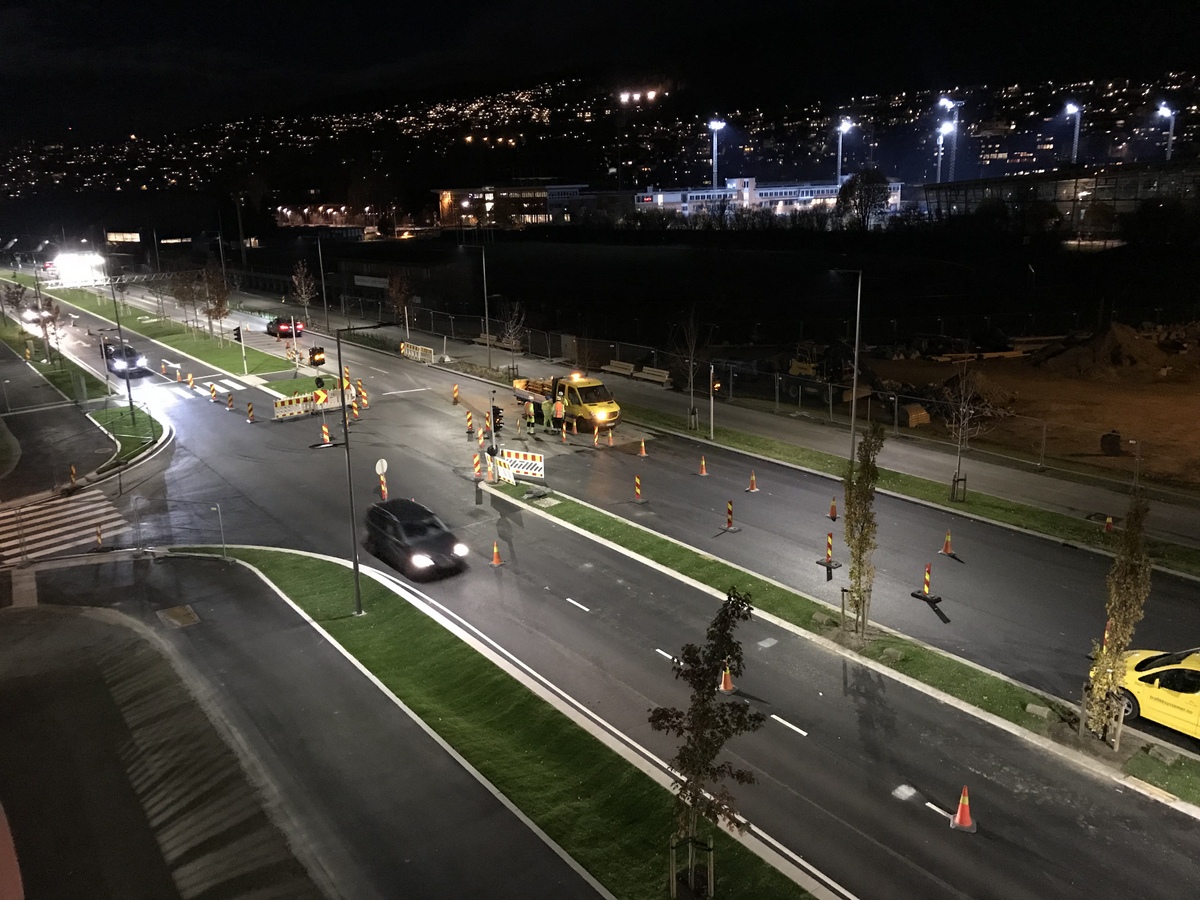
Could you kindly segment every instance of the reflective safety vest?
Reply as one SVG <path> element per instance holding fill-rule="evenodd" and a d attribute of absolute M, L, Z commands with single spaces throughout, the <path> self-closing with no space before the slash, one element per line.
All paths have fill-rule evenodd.
<path fill-rule="evenodd" d="M 565 408 L 564 403 L 560 400 L 556 400 L 553 407 L 553 416 L 557 419 L 562 419 L 565 415 Z"/>
<path fill-rule="evenodd" d="M 525 413 L 527 420 L 532 421 L 535 419 L 535 407 L 532 400 L 527 400 L 525 407 Z"/>

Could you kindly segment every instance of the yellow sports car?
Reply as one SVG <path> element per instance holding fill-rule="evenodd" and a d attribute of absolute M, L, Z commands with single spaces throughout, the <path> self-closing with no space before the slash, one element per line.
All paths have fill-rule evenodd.
<path fill-rule="evenodd" d="M 1174 652 L 1150 651 L 1134 651 L 1125 655 L 1124 661 L 1126 666 L 1122 690 L 1125 706 L 1125 720 L 1130 721 L 1140 716 L 1196 738 L 1200 738 L 1200 648 Z"/>

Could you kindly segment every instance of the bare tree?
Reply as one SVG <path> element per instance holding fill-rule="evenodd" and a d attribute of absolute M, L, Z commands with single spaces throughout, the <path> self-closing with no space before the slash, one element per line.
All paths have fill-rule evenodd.
<path fill-rule="evenodd" d="M 217 264 L 210 262 L 206 267 L 202 275 L 202 284 L 204 295 L 204 304 L 203 311 L 208 320 L 210 333 L 213 333 L 213 321 L 222 322 L 229 314 L 229 304 L 230 288 Z M 220 335 L 223 341 L 223 328 Z"/>
<path fill-rule="evenodd" d="M 309 305 L 317 295 L 319 290 L 315 279 L 308 270 L 306 262 L 301 260 L 294 267 L 292 277 L 292 296 L 301 304 L 303 311 L 303 317 L 307 323 Z"/>
<path fill-rule="evenodd" d="M 43 296 L 39 305 L 39 325 L 42 331 L 43 339 L 47 362 L 54 361 L 52 337 L 57 341 L 59 326 L 62 316 L 61 308 L 48 296 Z M 60 347 L 57 362 L 61 365 L 62 355 Z"/>
<path fill-rule="evenodd" d="M 403 321 L 406 329 L 406 341 L 410 336 L 408 325 L 408 305 L 413 294 L 412 281 L 407 270 L 401 270 L 390 273 L 388 277 L 387 296 L 392 310 L 393 320 L 398 323 Z"/>
<path fill-rule="evenodd" d="M 960 479 L 963 449 L 969 449 L 970 440 L 988 432 L 994 427 L 991 404 L 981 394 L 979 380 L 975 372 L 968 368 L 968 363 L 963 362 L 957 375 L 946 384 L 943 391 L 946 426 L 956 443 L 956 460 L 955 483 Z"/>
<path fill-rule="evenodd" d="M 848 462 L 844 481 L 845 497 L 845 538 L 850 554 L 848 599 L 855 619 L 854 632 L 861 637 L 865 637 L 870 615 L 870 608 L 875 572 L 872 557 L 876 544 L 877 527 L 873 504 L 878 475 L 876 460 L 885 438 L 882 426 L 876 422 L 868 428 L 857 446 L 856 460 Z"/>
<path fill-rule="evenodd" d="M 860 230 L 867 230 L 872 221 L 880 217 L 886 209 L 890 193 L 887 178 L 875 168 L 851 176 L 839 189 L 836 207 L 839 214 L 849 218 Z"/>
<path fill-rule="evenodd" d="M 197 325 L 200 293 L 194 271 L 186 271 L 174 272 L 169 280 L 169 289 L 176 302 L 177 306 L 183 310 L 186 324 L 193 324 L 189 318 L 189 310 Z"/>
<path fill-rule="evenodd" d="M 726 668 L 734 678 L 742 676 L 745 667 L 741 645 L 734 635 L 737 625 L 752 618 L 751 597 L 731 587 L 723 604 L 708 627 L 703 645 L 686 644 L 673 662 L 673 674 L 691 687 L 691 700 L 687 711 L 660 706 L 650 711 L 649 720 L 652 729 L 674 735 L 683 740 L 671 763 L 675 791 L 677 836 L 689 842 L 689 885 L 695 886 L 694 852 L 700 818 L 742 833 L 747 826 L 738 815 L 735 798 L 723 782 L 729 778 L 739 784 L 752 784 L 755 778 L 751 771 L 734 767 L 730 760 L 717 761 L 728 741 L 741 734 L 757 730 L 765 723 L 765 715 L 742 702 L 726 702 L 717 691 Z"/>
<path fill-rule="evenodd" d="M 1093 644 L 1094 664 L 1090 672 L 1081 707 L 1081 733 L 1084 727 L 1105 739 L 1112 736 L 1114 749 L 1119 749 L 1120 732 L 1127 704 L 1122 691 L 1124 668 L 1121 657 L 1132 641 L 1135 626 L 1143 618 L 1145 602 L 1151 589 L 1151 561 L 1144 544 L 1144 528 L 1149 506 L 1140 490 L 1132 492 L 1125 522 L 1121 531 L 1116 554 L 1106 580 L 1107 592 L 1106 612 L 1107 618 L 1103 640 Z"/>
<path fill-rule="evenodd" d="M 694 395 L 695 382 L 702 363 L 697 353 L 701 350 L 700 335 L 700 327 L 694 306 L 690 308 L 686 320 L 674 329 L 672 337 L 673 350 L 680 359 L 686 379 L 689 396 L 689 428 L 697 418 Z"/>
<path fill-rule="evenodd" d="M 19 311 L 24 303 L 24 297 L 27 290 L 26 286 L 14 282 L 5 285 L 0 303 L 0 311 L 5 307 L 10 307 L 15 320 L 19 315 Z"/>
<path fill-rule="evenodd" d="M 523 305 L 518 301 L 507 301 L 502 303 L 501 311 L 502 321 L 501 342 L 509 347 L 511 364 L 515 373 L 516 362 L 515 357 L 516 351 L 522 347 L 527 331 L 525 324 L 525 311 Z"/>

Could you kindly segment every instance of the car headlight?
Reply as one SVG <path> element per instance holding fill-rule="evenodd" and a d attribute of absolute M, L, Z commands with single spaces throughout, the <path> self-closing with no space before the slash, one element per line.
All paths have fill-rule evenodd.
<path fill-rule="evenodd" d="M 143 356 L 139 356 L 136 361 L 136 365 L 138 368 L 142 368 L 146 367 L 147 363 L 147 358 Z"/>
<path fill-rule="evenodd" d="M 594 418 L 598 421 L 603 421 L 607 419 L 608 415 L 607 411 L 602 411 L 595 412 Z"/>
<path fill-rule="evenodd" d="M 465 557 L 468 553 L 468 547 L 462 543 L 456 543 L 453 548 L 453 554 L 457 557 Z"/>
<path fill-rule="evenodd" d="M 127 363 L 122 360 L 114 360 L 114 368 L 119 369 L 124 369 L 127 367 Z"/>
<path fill-rule="evenodd" d="M 434 564 L 433 560 L 427 555 L 423 554 L 415 554 L 412 558 L 412 563 L 415 568 L 422 569 L 432 567 Z"/>

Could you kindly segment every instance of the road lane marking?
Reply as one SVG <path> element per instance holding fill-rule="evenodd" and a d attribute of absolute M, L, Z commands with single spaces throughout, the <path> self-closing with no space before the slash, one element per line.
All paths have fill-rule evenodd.
<path fill-rule="evenodd" d="M 569 597 L 565 598 L 568 603 L 570 603 L 586 612 L 590 612 L 589 608 L 581 604 Z"/>
<path fill-rule="evenodd" d="M 416 389 L 412 389 L 392 391 L 383 393 L 382 396 L 385 396 L 399 394 L 404 394 L 414 392 L 419 392 L 429 390 L 428 388 L 420 388 Z"/>
<path fill-rule="evenodd" d="M 219 383 L 229 386 L 231 390 L 241 390 L 245 388 L 245 386 L 230 379 L 221 379 Z"/>
<path fill-rule="evenodd" d="M 908 800 L 917 795 L 917 790 L 909 784 L 902 784 L 892 791 L 892 797 L 903 801 Z"/>
<path fill-rule="evenodd" d="M 924 805 L 928 808 L 940 814 L 948 819 L 953 819 L 954 815 L 938 807 L 931 802 L 927 801 Z"/>
<path fill-rule="evenodd" d="M 386 375 L 391 374 L 384 370 L 376 368 L 372 366 L 367 367 L 373 370 L 380 373 Z"/>
<path fill-rule="evenodd" d="M 772 714 L 770 718 L 789 728 L 798 733 L 802 736 L 806 737 L 808 736 L 808 732 L 798 727 L 776 715 Z"/>
<path fill-rule="evenodd" d="M 675 661 L 673 656 L 662 649 L 656 648 L 655 652 L 673 662 Z"/>

